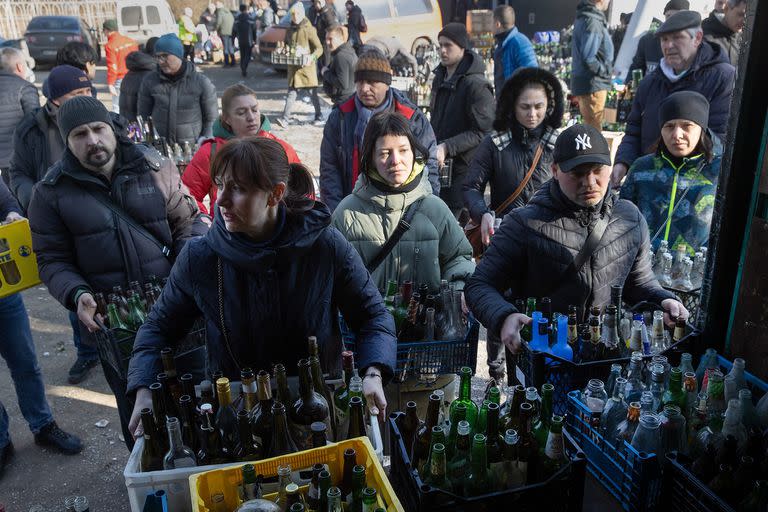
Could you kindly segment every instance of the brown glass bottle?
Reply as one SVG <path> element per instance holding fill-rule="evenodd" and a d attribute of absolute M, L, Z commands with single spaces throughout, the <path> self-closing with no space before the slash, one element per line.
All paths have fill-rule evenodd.
<path fill-rule="evenodd" d="M 229 379 L 221 377 L 216 381 L 217 395 L 219 402 L 219 408 L 216 414 L 216 424 L 221 440 L 222 451 L 225 458 L 229 460 L 236 460 L 236 451 L 238 443 L 237 414 L 232 404 Z"/>
<path fill-rule="evenodd" d="M 203 465 L 218 464 L 227 462 L 227 459 L 222 455 L 220 437 L 218 430 L 215 426 L 215 417 L 211 405 L 207 403 L 201 404 L 201 421 L 199 442 L 200 448 L 197 455 L 199 465 Z"/>
<path fill-rule="evenodd" d="M 181 387 L 178 379 L 176 366 L 173 349 L 169 347 L 164 347 L 160 352 L 162 364 L 164 369 L 164 372 L 167 376 L 167 384 L 171 396 L 176 403 L 182 394 Z"/>
<path fill-rule="evenodd" d="M 270 378 L 268 372 L 261 370 L 257 376 L 257 401 L 250 414 L 250 420 L 251 432 L 257 449 L 263 454 L 269 449 L 271 442 L 273 423 L 272 411 L 273 401 L 271 393 Z"/>
<path fill-rule="evenodd" d="M 254 442 L 249 421 L 249 412 L 245 410 L 242 410 L 237 413 L 238 439 L 238 444 L 235 458 L 239 461 L 252 461 L 257 459 L 259 455 L 257 452 Z"/>
<path fill-rule="evenodd" d="M 301 359 L 298 364 L 300 388 L 300 394 L 298 398 L 292 405 L 289 412 L 292 436 L 297 446 L 301 450 L 310 449 L 312 444 L 311 437 L 311 424 L 316 421 L 322 421 L 330 428 L 330 419 L 328 406 L 322 399 L 321 395 L 314 391 L 313 387 L 310 362 L 306 359 Z"/>
<path fill-rule="evenodd" d="M 521 426 L 520 435 L 520 446 L 518 454 L 518 464 L 526 478 L 527 483 L 532 483 L 538 473 L 537 465 L 539 452 L 538 445 L 532 431 L 534 416 L 532 404 L 525 402 L 520 405 L 520 422 Z"/>
<path fill-rule="evenodd" d="M 164 398 L 166 413 L 168 417 L 179 417 L 179 411 L 177 405 L 177 400 L 173 397 L 168 376 L 165 372 L 157 373 L 157 382 L 161 384 Z"/>
<path fill-rule="evenodd" d="M 267 457 L 269 458 L 291 453 L 294 453 L 298 451 L 297 445 L 294 441 L 292 437 L 289 429 L 285 406 L 280 401 L 274 401 L 271 411 L 273 420 L 271 442 Z"/>
<path fill-rule="evenodd" d="M 163 458 L 164 454 L 163 447 L 158 434 L 153 415 L 149 407 L 141 410 L 141 420 L 144 433 L 144 445 L 141 457 L 141 472 L 155 471 L 163 469 Z"/>
<path fill-rule="evenodd" d="M 251 411 L 257 403 L 257 386 L 255 376 L 253 370 L 249 368 L 245 368 L 240 371 L 241 383 L 241 398 L 239 406 L 235 408 L 239 411 L 240 410 Z"/>
<path fill-rule="evenodd" d="M 194 404 L 196 404 L 196 396 L 194 383 L 193 379 L 193 375 L 190 373 L 186 373 L 180 376 L 179 380 L 181 388 L 181 394 L 190 396 Z"/>
<path fill-rule="evenodd" d="M 352 492 L 352 485 L 353 469 L 356 465 L 356 450 L 353 448 L 347 448 L 343 454 L 343 466 L 341 488 L 343 499 Z"/>
<path fill-rule="evenodd" d="M 419 468 L 429 456 L 429 452 L 431 444 L 432 427 L 437 426 L 441 404 L 441 397 L 434 393 L 430 395 L 425 420 L 416 433 L 411 453 L 412 462 L 410 467 Z"/>
<path fill-rule="evenodd" d="M 154 423 L 158 432 L 163 432 L 163 436 L 159 436 L 161 439 L 161 445 L 163 449 L 163 455 L 167 449 L 164 439 L 167 437 L 164 435 L 167 418 L 167 414 L 165 400 L 162 383 L 156 382 L 149 385 L 152 401 L 152 410 L 154 418 Z"/>
<path fill-rule="evenodd" d="M 400 427 L 400 431 L 407 454 L 411 454 L 413 449 L 414 440 L 420 425 L 420 421 L 417 412 L 417 405 L 415 401 L 407 401 L 405 413 L 401 418 Z"/>
<path fill-rule="evenodd" d="M 280 363 L 276 363 L 273 368 L 273 374 L 275 378 L 276 386 L 276 395 L 275 399 L 285 405 L 287 410 L 295 402 L 291 394 L 288 384 L 286 369 L 284 365 Z"/>
<path fill-rule="evenodd" d="M 512 393 L 504 407 L 506 410 L 506 414 L 500 420 L 499 430 L 504 431 L 511 429 L 519 432 L 520 428 L 520 405 L 525 401 L 525 387 L 519 383 L 511 388 Z"/>
<path fill-rule="evenodd" d="M 333 410 L 333 398 L 328 387 L 325 382 L 323 370 L 321 365 L 319 347 L 316 336 L 310 336 L 308 339 L 309 364 L 310 363 L 314 390 L 320 394 L 329 410 L 330 430 L 328 432 L 331 442 L 338 437 L 337 429 L 335 419 L 335 414 Z"/>
<path fill-rule="evenodd" d="M 350 399 L 350 412 L 348 430 L 345 439 L 352 439 L 357 437 L 366 436 L 366 431 L 365 427 L 363 402 L 360 397 L 355 396 Z"/>
<path fill-rule="evenodd" d="M 198 438 L 196 430 L 195 407 L 191 397 L 185 394 L 181 396 L 179 400 L 180 418 L 183 443 L 190 448 L 196 453 L 199 449 Z"/>

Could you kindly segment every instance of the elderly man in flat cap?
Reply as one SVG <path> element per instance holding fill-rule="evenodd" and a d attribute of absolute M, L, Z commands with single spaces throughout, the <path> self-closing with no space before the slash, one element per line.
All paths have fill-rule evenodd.
<path fill-rule="evenodd" d="M 643 79 L 635 95 L 631 111 L 627 121 L 626 133 L 617 151 L 612 179 L 613 187 L 618 187 L 632 164 L 637 158 L 647 153 L 660 137 L 659 106 L 664 99 L 674 92 L 688 90 L 700 92 L 710 103 L 708 126 L 719 138 L 724 139 L 728 118 L 730 101 L 735 81 L 735 69 L 729 62 L 728 56 L 719 45 L 703 40 L 702 21 L 699 13 L 687 10 L 678 12 L 666 20 L 657 30 L 656 35 L 660 39 L 663 56 L 658 67 Z"/>

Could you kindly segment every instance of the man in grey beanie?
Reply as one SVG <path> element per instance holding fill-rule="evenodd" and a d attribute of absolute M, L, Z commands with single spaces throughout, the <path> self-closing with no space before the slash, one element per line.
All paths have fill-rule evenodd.
<path fill-rule="evenodd" d="M 34 188 L 28 211 L 41 278 L 52 295 L 69 310 L 77 313 L 84 340 L 90 338 L 89 333 L 98 329 L 95 297 L 97 293 L 109 293 L 114 286 L 126 287 L 131 281 L 148 282 L 150 276 L 164 277 L 169 274 L 174 259 L 188 239 L 206 233 L 207 225 L 184 185 L 174 164 L 149 147 L 132 143 L 129 139 L 116 133 L 111 116 L 104 105 L 90 96 L 79 96 L 69 100 L 60 107 L 58 114 L 59 131 L 66 146 L 63 156 Z M 115 396 L 125 439 L 130 449 L 134 439 L 127 428 L 132 408 L 125 395 L 125 382 L 113 367 L 102 361 L 105 376 Z M 185 371 L 197 370 L 196 363 Z"/>

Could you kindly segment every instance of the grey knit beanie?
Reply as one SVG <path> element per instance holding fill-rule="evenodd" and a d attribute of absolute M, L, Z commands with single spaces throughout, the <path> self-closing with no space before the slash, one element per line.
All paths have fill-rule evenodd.
<path fill-rule="evenodd" d="M 60 106 L 57 116 L 59 130 L 63 141 L 67 143 L 68 135 L 73 129 L 80 125 L 99 121 L 108 124 L 114 131 L 114 126 L 110 114 L 104 105 L 98 100 L 90 96 L 77 96 L 68 100 Z"/>

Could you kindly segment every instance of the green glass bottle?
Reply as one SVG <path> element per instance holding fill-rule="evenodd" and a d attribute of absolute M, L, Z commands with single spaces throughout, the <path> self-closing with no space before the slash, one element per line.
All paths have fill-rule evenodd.
<path fill-rule="evenodd" d="M 540 449 L 542 455 L 549 435 L 553 409 L 553 400 L 554 386 L 549 383 L 544 383 L 542 387 L 541 410 L 534 423 L 533 432 Z"/>
<path fill-rule="evenodd" d="M 475 434 L 473 440 L 471 451 L 471 457 L 470 472 L 465 481 L 464 488 L 464 494 L 467 496 L 478 496 L 487 493 L 491 490 L 491 484 L 488 472 L 487 455 L 486 436 L 482 434 Z"/>
<path fill-rule="evenodd" d="M 458 435 L 454 452 L 448 464 L 448 479 L 452 482 L 453 486 L 454 492 L 459 493 L 463 492 L 463 485 L 470 471 L 471 429 L 467 421 L 462 420 L 458 425 L 457 429 Z"/>
<path fill-rule="evenodd" d="M 285 365 L 278 363 L 273 366 L 273 373 L 276 383 L 276 401 L 281 402 L 288 410 L 294 402 L 294 399 L 291 394 L 288 385 L 287 375 Z"/>
<path fill-rule="evenodd" d="M 526 307 L 525 314 L 532 319 L 533 313 L 536 309 L 536 298 L 529 297 L 526 302 Z M 530 325 L 524 325 L 520 333 L 522 341 L 531 342 L 532 338 L 532 329 Z"/>
<path fill-rule="evenodd" d="M 123 321 L 114 303 L 110 303 L 107 307 L 107 316 L 108 324 L 111 329 L 128 329 L 127 325 Z"/>
<path fill-rule="evenodd" d="M 499 386 L 490 386 L 486 395 L 485 399 L 491 402 L 496 404 L 501 405 L 501 392 Z"/>
<path fill-rule="evenodd" d="M 682 372 L 678 366 L 671 369 L 670 374 L 669 384 L 662 396 L 662 406 L 673 405 L 680 407 L 681 411 L 687 411 L 688 398 L 687 393 L 683 387 Z"/>
<path fill-rule="evenodd" d="M 362 504 L 363 491 L 366 487 L 366 473 L 365 466 L 361 465 L 356 465 L 352 471 L 352 485 L 351 502 L 347 502 L 352 512 L 362 512 Z"/>
<path fill-rule="evenodd" d="M 429 478 L 425 481 L 426 484 L 439 489 L 450 490 L 451 486 L 446 475 L 446 460 L 445 445 L 441 443 L 437 443 L 432 446 L 432 451 L 430 455 L 430 471 Z"/>
<path fill-rule="evenodd" d="M 330 487 L 327 492 L 326 498 L 327 502 L 327 507 L 322 509 L 321 512 L 339 512 L 343 512 L 342 503 L 342 493 L 340 488 L 336 487 Z"/>
<path fill-rule="evenodd" d="M 342 365 L 344 385 L 339 387 L 335 392 L 333 396 L 335 420 L 337 430 L 340 434 L 346 432 L 348 428 L 347 424 L 349 411 L 350 387 L 350 381 L 353 375 L 354 361 L 354 356 L 352 351 L 342 351 Z"/>
<path fill-rule="evenodd" d="M 460 404 L 464 404 L 466 408 L 466 415 L 465 419 L 469 422 L 470 426 L 474 429 L 478 413 L 478 405 L 471 399 L 472 385 L 471 387 L 472 369 L 469 367 L 462 367 L 460 371 L 460 376 L 459 397 L 451 403 L 450 410 L 450 417 L 453 418 L 456 407 Z M 449 445 L 449 451 L 451 449 Z"/>
<path fill-rule="evenodd" d="M 450 423 L 450 427 L 446 445 L 448 452 L 448 456 L 452 458 L 454 451 L 458 433 L 457 430 L 460 421 L 466 420 L 470 425 L 470 429 L 472 429 L 472 424 L 466 419 L 467 409 L 463 403 L 459 403 L 451 412 Z"/>
<path fill-rule="evenodd" d="M 474 428 L 474 432 L 486 434 L 487 430 L 488 412 L 488 408 L 490 401 L 486 399 L 482 403 L 475 424 Z"/>
<path fill-rule="evenodd" d="M 518 463 L 519 436 L 515 430 L 510 429 L 505 432 L 504 439 L 503 463 L 496 466 L 496 470 L 493 475 L 496 489 L 500 491 L 519 487 L 525 485 L 525 477 Z"/>
<path fill-rule="evenodd" d="M 544 451 L 544 456 L 541 460 L 542 472 L 543 479 L 549 478 L 567 464 L 562 431 L 563 425 L 563 416 L 553 415 L 550 428 Z"/>
<path fill-rule="evenodd" d="M 377 505 L 377 491 L 373 488 L 367 487 L 363 489 L 362 496 L 362 512 L 375 512 Z"/>
<path fill-rule="evenodd" d="M 423 482 L 424 481 L 429 478 L 429 473 L 431 464 L 431 453 L 434 445 L 438 443 L 446 445 L 446 439 L 443 428 L 436 426 L 432 430 L 430 447 L 429 448 L 429 452 L 430 456 L 427 457 L 422 465 L 419 469 L 419 474 Z"/>
<path fill-rule="evenodd" d="M 146 315 L 140 303 L 139 295 L 133 294 L 129 301 L 129 322 L 134 330 L 138 330 L 145 321 L 146 319 Z"/>

